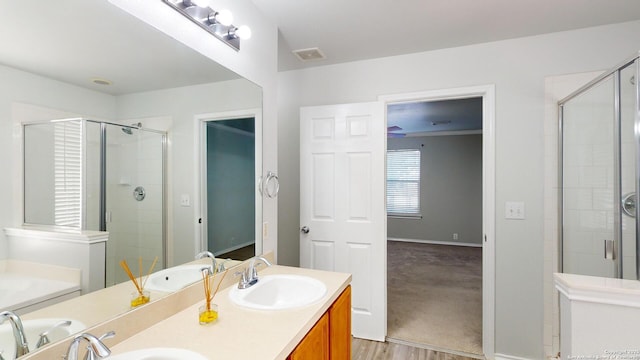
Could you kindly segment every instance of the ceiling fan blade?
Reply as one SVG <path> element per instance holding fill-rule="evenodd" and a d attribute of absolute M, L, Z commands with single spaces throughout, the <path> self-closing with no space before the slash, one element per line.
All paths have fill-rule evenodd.
<path fill-rule="evenodd" d="M 387 133 L 387 137 L 390 138 L 401 138 L 406 136 L 406 134 L 402 133 Z"/>
<path fill-rule="evenodd" d="M 387 131 L 389 132 L 403 130 L 401 127 L 393 125 L 394 126 L 387 127 Z"/>

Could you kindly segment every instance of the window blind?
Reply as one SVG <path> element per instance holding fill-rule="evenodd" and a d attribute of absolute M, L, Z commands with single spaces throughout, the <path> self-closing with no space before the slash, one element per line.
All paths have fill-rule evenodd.
<path fill-rule="evenodd" d="M 81 121 L 66 121 L 54 123 L 54 219 L 55 225 L 66 226 L 80 228 L 81 224 L 81 195 L 82 175 L 81 166 L 82 154 Z"/>
<path fill-rule="evenodd" d="M 415 216 L 420 214 L 420 203 L 419 199 L 420 191 L 420 150 L 388 150 L 387 155 L 387 213 L 390 215 L 396 215 Z"/>

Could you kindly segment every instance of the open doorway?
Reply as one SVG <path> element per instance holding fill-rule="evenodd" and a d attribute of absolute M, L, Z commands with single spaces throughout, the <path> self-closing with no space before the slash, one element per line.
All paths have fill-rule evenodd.
<path fill-rule="evenodd" d="M 483 253 L 483 97 L 473 96 L 467 98 L 422 100 L 387 104 L 387 277 L 387 340 L 397 342 L 481 358 L 483 354 Z"/>
<path fill-rule="evenodd" d="M 201 237 L 198 242 L 198 251 L 208 250 L 218 258 L 238 260 L 245 260 L 262 251 L 261 233 L 262 209 L 261 195 L 257 187 L 262 169 L 261 144 L 261 125 L 260 112 L 256 110 L 244 110 L 202 115 L 197 118 L 201 176 L 199 183 L 200 192 L 198 205 L 201 215 L 199 225 Z"/>
<path fill-rule="evenodd" d="M 254 256 L 255 252 L 255 230 L 254 226 L 255 212 L 254 178 L 255 168 L 255 118 L 247 118 L 212 121 L 206 122 L 206 141 L 207 147 L 206 166 L 207 180 L 206 184 L 207 196 L 207 249 L 218 257 L 245 260 Z"/>

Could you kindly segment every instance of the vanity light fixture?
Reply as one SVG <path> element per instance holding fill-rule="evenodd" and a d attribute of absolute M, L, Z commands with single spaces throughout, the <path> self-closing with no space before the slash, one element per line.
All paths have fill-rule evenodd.
<path fill-rule="evenodd" d="M 247 25 L 237 26 L 232 25 L 233 19 L 231 12 L 227 10 L 221 10 L 217 11 L 211 8 L 209 0 L 162 0 L 165 3 L 228 45 L 238 51 L 240 50 L 240 39 L 245 40 L 251 38 L 251 30 Z"/>

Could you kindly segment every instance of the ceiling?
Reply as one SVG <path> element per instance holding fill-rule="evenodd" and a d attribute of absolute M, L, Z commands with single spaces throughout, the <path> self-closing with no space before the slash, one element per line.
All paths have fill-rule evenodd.
<path fill-rule="evenodd" d="M 252 0 L 279 28 L 279 69 L 287 70 L 446 48 L 640 19 L 640 0 L 398 0 L 393 2 L 378 0 Z M 1 1 L 0 9 L 0 64 L 6 65 L 91 89 L 115 95 L 236 79 L 238 76 L 112 5 L 106 0 L 58 0 L 54 1 Z M 427 131 L 447 131 L 467 129 L 477 115 L 460 113 L 474 108 L 462 101 L 437 105 L 440 119 L 445 115 L 452 122 L 418 129 L 419 124 L 428 125 L 434 122 L 430 116 L 435 104 L 418 103 L 390 109 L 389 125 L 401 127 L 403 133 L 417 133 Z M 292 54 L 291 50 L 319 47 L 328 59 L 302 63 Z M 110 87 L 91 83 L 91 78 L 104 78 L 114 82 Z M 46 20 L 34 21 L 38 14 L 46 14 Z"/>
<path fill-rule="evenodd" d="M 622 22 L 640 20 L 640 1 L 636 0 L 394 0 L 252 0 L 260 9 L 277 24 L 280 33 L 278 62 L 280 71 L 447 48 Z M 302 62 L 292 54 L 292 50 L 303 49 L 319 47 L 326 56 L 326 60 Z"/>
<path fill-rule="evenodd" d="M 235 79 L 239 76 L 111 4 L 106 0 L 9 1 L 0 1 L 0 63 L 12 67 L 83 87 L 114 95 L 170 88 Z M 111 86 L 97 85 L 91 82 L 91 78 L 102 78 L 112 81 Z"/>
<path fill-rule="evenodd" d="M 387 108 L 388 137 L 420 136 L 426 133 L 442 132 L 477 131 L 482 130 L 482 97 L 438 101 L 391 104 Z"/>
<path fill-rule="evenodd" d="M 640 19 L 640 0 L 388 0 L 252 0 L 277 25 L 279 29 L 279 70 L 283 71 L 434 50 L 596 26 L 631 21 Z M 397 136 L 415 136 L 429 132 L 443 132 L 482 129 L 482 106 L 480 98 L 453 101 L 425 102 L 392 105 L 388 109 L 388 128 L 398 127 L 402 129 L 388 132 Z M 319 47 L 327 59 L 302 62 L 291 51 Z"/>

